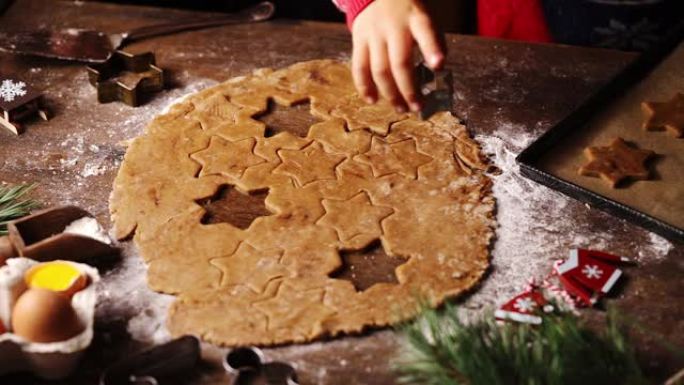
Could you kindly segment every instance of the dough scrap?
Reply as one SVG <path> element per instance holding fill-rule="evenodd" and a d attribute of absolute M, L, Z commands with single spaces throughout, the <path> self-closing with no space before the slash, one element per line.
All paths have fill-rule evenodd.
<path fill-rule="evenodd" d="M 599 177 L 606 181 L 614 188 L 622 181 L 628 178 L 639 179 L 644 180 L 649 178 L 650 171 L 645 167 L 645 162 L 654 155 L 653 151 L 635 148 L 627 144 L 623 139 L 618 137 L 609 146 L 601 147 L 589 147 L 585 149 L 584 153 L 589 162 L 579 169 L 579 173 L 586 176 Z"/>
<path fill-rule="evenodd" d="M 643 127 L 645 130 L 657 131 L 667 130 L 672 136 L 678 138 L 684 137 L 684 93 L 679 92 L 670 100 L 666 102 L 642 102 L 642 110 L 645 116 Z"/>
<path fill-rule="evenodd" d="M 166 324 L 174 336 L 189 333 L 220 345 L 265 345 L 299 342 L 391 324 L 414 316 L 423 301 L 434 306 L 475 286 L 488 267 L 489 243 L 493 233 L 494 200 L 484 158 L 464 126 L 448 112 L 437 113 L 425 122 L 413 114 L 398 114 L 386 101 L 369 107 L 355 93 L 348 65 L 328 59 L 299 63 L 280 70 L 262 69 L 192 95 L 152 121 L 143 135 L 132 141 L 115 181 L 109 205 L 118 240 L 131 236 L 148 266 L 148 283 L 153 290 L 177 295 Z M 342 264 L 341 253 L 360 249 L 379 241 L 386 254 L 406 261 L 395 269 L 396 283 L 379 282 L 359 292 L 350 281 L 330 277 Z M 264 203 L 270 215 L 256 217 L 246 229 L 226 223 L 201 223 L 207 211 L 201 205 L 222 189 L 235 187 L 242 193 L 268 191 Z M 270 99 L 285 107 L 308 100 L 312 114 L 322 121 L 311 126 L 305 139 L 284 131 L 265 138 L 265 124 L 257 119 L 267 108 Z"/>

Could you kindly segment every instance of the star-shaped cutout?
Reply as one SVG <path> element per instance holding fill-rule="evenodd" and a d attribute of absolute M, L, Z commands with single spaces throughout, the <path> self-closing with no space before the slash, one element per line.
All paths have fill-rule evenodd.
<path fill-rule="evenodd" d="M 669 102 L 646 102 L 642 103 L 642 110 L 645 116 L 645 120 L 642 127 L 647 130 L 657 131 L 666 130 L 675 137 L 680 138 L 684 137 L 684 93 L 677 93 Z"/>
<path fill-rule="evenodd" d="M 352 250 L 363 248 L 382 235 L 381 221 L 393 213 L 393 209 L 389 207 L 374 205 L 366 192 L 362 192 L 347 200 L 336 200 L 324 199 L 322 203 L 325 209 L 325 214 L 317 223 L 334 228 L 338 234 L 338 236 L 344 247 Z"/>
<path fill-rule="evenodd" d="M 618 183 L 627 178 L 642 179 L 648 179 L 649 175 L 649 171 L 644 165 L 645 161 L 649 158 L 654 155 L 653 151 L 634 148 L 630 146 L 621 138 L 615 138 L 610 146 L 602 147 L 589 147 L 585 149 L 584 153 L 589 162 L 579 169 L 579 173 L 586 176 L 599 177 L 611 184 L 612 187 L 616 187 Z"/>
<path fill-rule="evenodd" d="M 324 322 L 331 316 L 335 314 L 334 310 L 323 304 L 324 289 L 300 287 L 294 282 L 286 281 L 280 285 L 275 296 L 269 299 L 254 303 L 253 307 L 266 315 L 268 319 L 267 326 L 268 330 L 281 330 L 291 334 L 295 334 L 297 340 L 307 339 L 321 332 Z"/>
<path fill-rule="evenodd" d="M 257 249 L 243 241 L 233 255 L 226 257 L 211 259 L 210 263 L 219 269 L 222 273 L 220 284 L 221 287 L 230 286 L 243 285 L 248 287 L 256 293 L 263 293 L 269 282 L 291 275 L 290 270 L 280 262 L 284 251 L 276 249 L 262 250 Z"/>
<path fill-rule="evenodd" d="M 222 124 L 229 122 L 235 122 L 240 111 L 240 107 L 230 103 L 222 94 L 216 94 L 204 100 L 200 101 L 194 103 L 195 110 L 189 113 L 188 117 L 197 119 L 205 130 L 207 130 Z"/>
<path fill-rule="evenodd" d="M 369 151 L 354 158 L 362 163 L 370 165 L 375 177 L 398 173 L 406 177 L 416 179 L 419 166 L 429 163 L 433 158 L 417 150 L 415 140 L 411 138 L 393 143 L 389 143 L 378 137 L 373 137 L 371 143 L 371 147 Z"/>
<path fill-rule="evenodd" d="M 322 143 L 326 149 L 330 149 L 334 152 L 343 153 L 353 155 L 367 151 L 370 145 L 371 135 L 367 130 L 358 130 L 350 132 L 346 132 L 344 120 L 335 118 L 329 120 L 312 125 L 310 128 L 308 137 L 316 140 Z"/>
<path fill-rule="evenodd" d="M 248 168 L 265 162 L 266 160 L 258 156 L 254 155 L 253 151 L 256 141 L 254 138 L 250 138 L 234 142 L 229 141 L 217 136 L 213 136 L 208 147 L 191 155 L 191 158 L 199 163 L 202 167 L 199 176 L 216 175 L 226 175 L 237 179 L 241 178 L 245 170 Z"/>
<path fill-rule="evenodd" d="M 320 143 L 314 141 L 309 145 L 300 150 L 292 150 L 282 149 L 278 151 L 278 155 L 282 161 L 280 165 L 274 169 L 273 173 L 287 175 L 293 178 L 299 186 L 303 186 L 315 180 L 332 180 L 336 179 L 335 168 L 339 164 L 347 157 L 341 154 L 331 154 L 324 151 Z"/>

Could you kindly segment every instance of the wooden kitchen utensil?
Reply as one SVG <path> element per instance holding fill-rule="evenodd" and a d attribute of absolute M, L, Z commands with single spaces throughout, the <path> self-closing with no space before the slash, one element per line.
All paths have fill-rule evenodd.
<path fill-rule="evenodd" d="M 38 261 L 45 261 L 59 259 L 78 261 L 93 257 L 108 255 L 113 253 L 117 250 L 112 246 L 87 236 L 63 232 L 65 228 L 76 220 L 93 216 L 86 211 L 74 206 L 64 206 L 43 210 L 14 221 L 7 223 L 8 235 L 0 239 L 0 266 L 6 259 L 20 256 Z"/>
<path fill-rule="evenodd" d="M 265 1 L 236 13 L 207 18 L 175 21 L 170 23 L 141 27 L 127 32 L 111 34 L 95 31 L 71 28 L 63 30 L 0 31 L 0 50 L 21 54 L 40 56 L 75 61 L 94 63 L 101 63 L 106 61 L 115 50 L 129 43 L 153 37 L 186 31 L 225 25 L 266 21 L 274 15 L 275 7 L 271 2 Z"/>

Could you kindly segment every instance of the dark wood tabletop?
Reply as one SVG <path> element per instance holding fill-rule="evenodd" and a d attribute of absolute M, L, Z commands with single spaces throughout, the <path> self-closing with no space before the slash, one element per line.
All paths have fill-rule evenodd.
<path fill-rule="evenodd" d="M 53 116 L 49 121 L 30 121 L 24 134 L 18 137 L 0 128 L 0 183 L 39 183 L 32 195 L 47 205 L 76 204 L 90 211 L 109 229 L 108 200 L 112 184 L 126 147 L 121 143 L 143 133 L 145 123 L 176 98 L 261 67 L 281 67 L 300 61 L 323 58 L 349 60 L 350 36 L 343 24 L 277 20 L 261 24 L 228 26 L 155 38 L 125 47 L 130 52 L 154 51 L 159 66 L 167 72 L 168 87 L 142 107 L 132 108 L 119 103 L 99 104 L 83 65 L 0 53 L 0 75 L 15 76 L 44 91 L 46 104 Z M 448 34 L 448 67 L 453 71 L 455 83 L 455 113 L 464 120 L 474 135 L 496 135 L 506 138 L 542 134 L 635 57 L 632 53 L 555 45 L 538 45 Z M 630 278 L 611 301 L 651 332 L 634 331 L 640 358 L 650 377 L 661 382 L 683 365 L 661 343 L 666 340 L 673 346 L 684 347 L 684 247 L 674 244 L 661 258 L 651 259 L 630 272 Z M 302 384 L 392 384 L 394 379 L 389 362 L 399 342 L 396 334 L 386 329 L 304 345 L 284 346 L 265 350 L 266 356 L 295 363 Z M 17 0 L 0 18 L 0 28 L 28 30 L 39 28 L 85 28 L 117 33 L 138 26 L 170 21 L 194 15 L 187 11 L 115 5 L 101 3 L 43 0 Z M 69 384 L 94 384 L 102 367 L 143 344 L 128 337 L 125 324 L 132 315 L 123 310 L 118 318 L 98 316 L 95 342 L 74 377 L 60 383 Z M 588 225 L 582 230 L 611 233 L 607 247 L 626 255 L 635 252 L 636 245 L 649 241 L 647 231 L 571 200 L 568 204 L 570 214 Z M 200 384 L 230 383 L 218 362 L 225 350 L 205 345 L 203 352 L 205 361 L 189 382 Z M 2 384 L 48 383 L 19 374 L 0 378 Z M 122 258 L 139 258 L 131 242 L 122 243 Z M 598 309 L 582 313 L 591 322 L 602 319 L 604 313 Z M 558 254 L 564 253 L 565 243 L 558 242 Z M 484 302 L 499 303 L 506 298 L 491 298 Z M 495 272 L 485 279 L 498 279 Z"/>

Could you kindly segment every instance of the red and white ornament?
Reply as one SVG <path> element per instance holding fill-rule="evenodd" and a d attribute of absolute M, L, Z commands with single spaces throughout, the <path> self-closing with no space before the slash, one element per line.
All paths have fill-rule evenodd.
<path fill-rule="evenodd" d="M 574 249 L 570 251 L 569 258 L 555 267 L 555 270 L 561 283 L 570 294 L 577 297 L 583 303 L 590 306 L 596 303 L 599 297 L 608 293 L 613 287 L 623 272 L 612 264 L 623 262 L 628 262 L 630 259 L 598 251 L 582 249 Z"/>
<path fill-rule="evenodd" d="M 539 311 L 550 311 L 550 305 L 539 288 L 533 287 L 518 295 L 503 305 L 495 311 L 495 315 L 496 319 L 501 321 L 508 320 L 532 324 L 541 324 L 543 319 L 539 315 Z"/>

